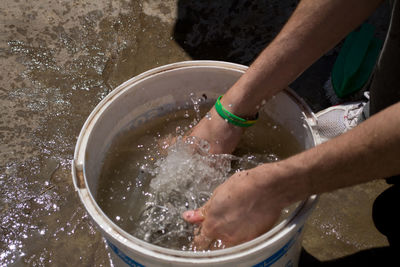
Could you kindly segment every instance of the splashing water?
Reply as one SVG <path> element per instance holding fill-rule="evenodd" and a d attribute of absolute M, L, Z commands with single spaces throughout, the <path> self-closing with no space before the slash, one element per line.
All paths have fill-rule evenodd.
<path fill-rule="evenodd" d="M 236 155 L 221 154 L 217 155 L 208 155 L 209 145 L 206 141 L 195 138 L 184 138 L 180 134 L 175 144 L 169 147 L 167 151 L 160 151 L 159 142 L 166 136 L 171 133 L 179 134 L 186 124 L 193 124 L 194 111 L 182 110 L 152 122 L 152 126 L 144 126 L 144 130 L 131 132 L 121 136 L 106 158 L 100 180 L 98 201 L 105 213 L 121 227 L 134 236 L 153 244 L 177 250 L 193 250 L 191 243 L 193 236 L 194 226 L 185 222 L 181 216 L 184 211 L 199 208 L 210 198 L 213 190 L 231 176 L 234 172 L 252 168 L 263 163 L 276 161 L 296 152 L 298 148 L 291 139 L 287 139 L 291 135 L 284 132 L 282 127 L 274 128 L 275 124 L 270 122 L 263 122 L 246 133 L 246 142 L 238 147 Z M 269 132 L 273 133 L 271 140 L 280 139 L 291 147 L 291 152 L 284 151 L 286 146 L 274 145 L 260 145 L 259 140 L 266 140 L 265 128 L 270 128 Z M 217 240 L 215 247 L 222 248 Z M 272 150 L 264 148 L 273 146 Z M 153 138 L 149 133 L 155 133 Z M 185 114 L 191 114 L 191 118 Z"/>
<path fill-rule="evenodd" d="M 187 250 L 194 249 L 191 244 L 194 227 L 183 220 L 180 215 L 185 211 L 199 208 L 210 198 L 214 189 L 232 175 L 235 171 L 254 167 L 262 163 L 255 155 L 248 155 L 240 157 L 228 154 L 208 155 L 209 145 L 206 141 L 193 137 L 185 140 L 181 138 L 172 146 L 168 150 L 168 155 L 156 161 L 154 166 L 142 165 L 141 170 L 144 175 L 151 179 L 148 190 L 144 195 L 146 200 L 138 218 L 133 227 L 132 234 L 141 239 L 154 244 L 176 249 Z M 275 155 L 267 155 L 269 161 L 277 159 Z M 192 148 L 195 143 L 196 149 Z"/>
<path fill-rule="evenodd" d="M 166 157 L 159 160 L 155 163 L 155 168 L 146 170 L 153 177 L 150 183 L 149 192 L 142 212 L 137 224 L 137 230 L 134 235 L 148 242 L 165 246 L 183 249 L 192 249 L 190 244 L 193 227 L 184 222 L 180 215 L 186 210 L 200 208 L 210 197 L 212 191 L 228 177 L 231 171 L 230 160 L 235 156 L 227 155 L 207 155 L 208 145 L 204 142 L 200 149 L 200 153 L 194 152 L 190 144 L 196 140 L 178 140 L 178 142 L 169 149 Z"/>

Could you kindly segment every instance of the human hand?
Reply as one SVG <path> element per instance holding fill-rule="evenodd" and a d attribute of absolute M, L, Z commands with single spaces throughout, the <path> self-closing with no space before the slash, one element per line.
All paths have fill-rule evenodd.
<path fill-rule="evenodd" d="M 253 169 L 236 173 L 221 185 L 217 187 L 209 201 L 204 206 L 197 210 L 184 212 L 183 217 L 189 223 L 199 224 L 199 228 L 194 238 L 194 246 L 196 250 L 201 250 L 214 249 L 233 246 L 250 240 L 268 231 L 276 222 L 286 204 L 283 198 L 284 194 L 280 194 L 282 186 L 279 186 L 275 175 L 279 172 L 274 163 L 262 165 Z"/>

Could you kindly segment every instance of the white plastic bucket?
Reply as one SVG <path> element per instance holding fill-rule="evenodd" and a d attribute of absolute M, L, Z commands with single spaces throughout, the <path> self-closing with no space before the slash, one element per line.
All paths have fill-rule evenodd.
<path fill-rule="evenodd" d="M 284 267 L 297 266 L 301 247 L 301 234 L 305 222 L 316 202 L 316 196 L 311 197 L 303 202 L 292 215 L 265 234 L 253 240 L 231 248 L 203 253 L 187 252 L 168 249 L 147 243 L 132 236 L 119 227 L 101 210 L 96 201 L 97 188 L 103 160 L 113 140 L 124 130 L 139 127 L 143 122 L 150 120 L 187 103 L 191 92 L 200 96 L 205 93 L 209 99 L 215 99 L 227 90 L 243 73 L 248 67 L 231 63 L 215 61 L 187 61 L 159 67 L 132 78 L 115 89 L 97 105 L 83 126 L 76 145 L 72 167 L 73 182 L 83 204 L 90 215 L 101 230 L 112 252 L 114 266 L 286 266 Z M 292 90 L 288 89 L 280 93 L 266 104 L 264 108 L 265 112 L 292 132 L 302 146 L 307 149 L 316 145 L 318 138 L 311 128 L 316 122 L 315 117 L 306 104 Z"/>

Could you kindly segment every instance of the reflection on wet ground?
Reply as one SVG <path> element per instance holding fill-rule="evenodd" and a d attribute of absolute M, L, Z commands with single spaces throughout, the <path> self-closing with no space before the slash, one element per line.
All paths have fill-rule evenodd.
<path fill-rule="evenodd" d="M 44 1 L 2 0 L 0 4 L 0 141 L 0 266 L 111 266 L 104 242 L 74 192 L 70 175 L 70 165 L 77 136 L 84 121 L 96 104 L 109 92 L 119 84 L 137 74 L 154 67 L 178 61 L 192 59 L 216 59 L 248 64 L 274 36 L 294 8 L 297 1 L 206 1 L 146 0 L 134 1 L 116 0 L 80 1 L 52 0 Z M 386 241 L 367 220 L 355 217 L 368 218 L 370 211 L 369 204 L 385 187 L 385 183 L 374 183 L 322 196 L 318 209 L 310 221 L 304 244 L 305 248 L 313 255 L 321 260 L 344 256 L 366 248 L 385 246 Z M 319 89 L 327 78 L 335 55 L 335 50 L 316 63 L 317 67 L 305 73 L 293 86 L 316 111 L 330 104 Z M 332 217 L 332 210 L 338 211 Z M 377 20 L 382 19 L 378 13 Z"/>

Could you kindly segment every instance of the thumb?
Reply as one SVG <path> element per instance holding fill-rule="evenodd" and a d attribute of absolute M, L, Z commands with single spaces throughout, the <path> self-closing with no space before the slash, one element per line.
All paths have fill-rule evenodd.
<path fill-rule="evenodd" d="M 193 224 L 197 224 L 201 223 L 204 219 L 204 216 L 201 210 L 202 209 L 195 209 L 197 210 L 193 210 L 185 211 L 182 215 L 183 219 L 188 222 Z"/>

